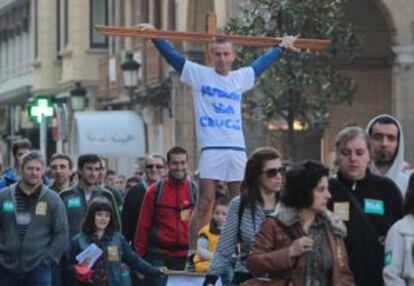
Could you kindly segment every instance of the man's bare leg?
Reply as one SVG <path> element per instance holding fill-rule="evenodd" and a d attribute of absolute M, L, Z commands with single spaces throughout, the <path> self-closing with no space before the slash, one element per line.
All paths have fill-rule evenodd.
<path fill-rule="evenodd" d="M 229 194 L 230 198 L 234 198 L 236 196 L 240 195 L 241 182 L 239 181 L 235 181 L 233 182 L 229 182 L 227 183 L 228 189 Z"/>
<path fill-rule="evenodd" d="M 197 235 L 200 229 L 209 222 L 214 207 L 215 199 L 215 194 L 217 186 L 217 182 L 212 179 L 200 179 L 199 186 L 199 190 L 196 204 L 195 209 L 192 215 L 189 227 L 189 242 L 190 250 L 196 250 L 197 244 Z"/>
<path fill-rule="evenodd" d="M 195 271 L 194 266 L 193 258 L 196 252 L 197 246 L 197 239 L 198 233 L 201 228 L 208 223 L 212 213 L 215 201 L 215 195 L 217 184 L 216 180 L 208 179 L 200 179 L 199 184 L 199 188 L 196 205 L 190 221 L 189 228 L 189 249 L 185 267 L 185 271 Z"/>

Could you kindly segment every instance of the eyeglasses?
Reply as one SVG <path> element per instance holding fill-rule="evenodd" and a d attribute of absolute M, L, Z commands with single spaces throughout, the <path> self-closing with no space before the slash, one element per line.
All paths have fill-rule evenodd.
<path fill-rule="evenodd" d="M 150 164 L 146 165 L 146 168 L 149 169 L 163 169 L 164 167 L 163 165 L 159 165 Z"/>
<path fill-rule="evenodd" d="M 278 168 L 273 168 L 260 172 L 266 174 L 266 177 L 269 178 L 275 177 L 280 173 L 281 176 L 285 175 L 286 171 L 286 169 L 285 167 L 282 167 Z"/>

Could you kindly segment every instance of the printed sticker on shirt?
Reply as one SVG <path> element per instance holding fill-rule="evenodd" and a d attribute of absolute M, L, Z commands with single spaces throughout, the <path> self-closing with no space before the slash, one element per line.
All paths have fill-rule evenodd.
<path fill-rule="evenodd" d="M 3 212 L 8 213 L 10 213 L 14 211 L 14 206 L 12 201 L 7 200 L 3 202 L 3 208 L 2 206 Z"/>
<path fill-rule="evenodd" d="M 79 197 L 74 197 L 76 198 L 69 198 L 67 202 L 67 207 L 70 208 L 77 208 L 81 207 L 81 202 Z"/>
<path fill-rule="evenodd" d="M 112 262 L 118 261 L 120 260 L 119 256 L 118 247 L 116 246 L 108 246 L 107 253 L 108 251 L 108 260 Z"/>
<path fill-rule="evenodd" d="M 45 216 L 47 212 L 47 203 L 45 202 L 38 202 L 36 206 L 35 213 L 36 215 Z"/>
<path fill-rule="evenodd" d="M 380 200 L 366 199 L 364 201 L 364 212 L 368 214 L 371 214 L 384 215 L 384 202 Z"/>
<path fill-rule="evenodd" d="M 181 221 L 189 221 L 191 215 L 190 213 L 190 209 L 184 209 L 180 211 L 180 217 Z"/>
<path fill-rule="evenodd" d="M 349 221 L 350 211 L 350 206 L 349 202 L 337 202 L 335 203 L 334 204 L 334 216 L 338 219 L 344 221 Z"/>
<path fill-rule="evenodd" d="M 392 251 L 389 251 L 385 253 L 384 260 L 384 266 L 387 266 L 392 264 Z"/>

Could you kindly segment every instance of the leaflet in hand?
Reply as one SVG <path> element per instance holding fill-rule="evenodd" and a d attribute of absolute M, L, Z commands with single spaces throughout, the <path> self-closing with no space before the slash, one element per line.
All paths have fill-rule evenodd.
<path fill-rule="evenodd" d="M 80 264 L 85 263 L 88 268 L 91 269 L 96 261 L 102 254 L 102 250 L 94 243 L 92 243 L 83 251 L 75 257 L 76 259 Z"/>

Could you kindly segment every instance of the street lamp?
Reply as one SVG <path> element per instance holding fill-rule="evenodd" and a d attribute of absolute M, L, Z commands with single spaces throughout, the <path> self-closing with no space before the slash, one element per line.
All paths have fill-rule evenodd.
<path fill-rule="evenodd" d="M 134 60 L 132 54 L 127 54 L 127 58 L 125 62 L 121 64 L 122 74 L 124 87 L 129 90 L 130 99 L 132 102 L 133 98 L 133 93 L 134 89 L 138 86 L 138 79 L 139 69 L 141 65 L 141 64 Z"/>
<path fill-rule="evenodd" d="M 80 82 L 75 82 L 75 87 L 71 90 L 70 91 L 70 97 L 71 109 L 74 111 L 81 111 L 85 109 L 86 105 L 86 98 L 87 90 L 82 87 Z"/>

